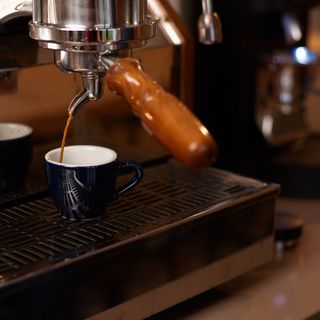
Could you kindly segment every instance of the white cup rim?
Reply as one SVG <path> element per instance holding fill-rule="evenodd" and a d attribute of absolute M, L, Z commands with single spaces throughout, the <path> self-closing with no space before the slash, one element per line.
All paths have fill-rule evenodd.
<path fill-rule="evenodd" d="M 106 147 L 91 145 L 73 145 L 64 147 L 64 155 L 62 164 L 59 161 L 61 147 L 48 151 L 45 155 L 46 162 L 53 164 L 57 166 L 65 167 L 69 168 L 80 167 L 94 167 L 107 164 L 112 162 L 117 159 L 117 153 L 112 149 Z M 87 151 L 84 153 L 82 152 Z"/>
<path fill-rule="evenodd" d="M 29 126 L 25 124 L 20 123 L 8 122 L 0 122 L 0 142 L 9 141 L 20 139 L 28 136 L 32 134 L 33 133 L 33 129 Z M 8 135 L 1 134 L 2 130 L 6 130 L 8 133 Z"/>

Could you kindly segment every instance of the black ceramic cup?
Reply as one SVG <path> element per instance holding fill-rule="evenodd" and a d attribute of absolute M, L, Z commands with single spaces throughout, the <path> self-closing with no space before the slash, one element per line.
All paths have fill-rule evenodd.
<path fill-rule="evenodd" d="M 59 163 L 60 148 L 49 151 L 45 156 L 46 171 L 49 190 L 57 209 L 63 217 L 73 220 L 79 220 L 96 218 L 104 214 L 109 203 L 136 186 L 142 178 L 143 174 L 142 168 L 136 162 L 131 160 L 123 161 L 118 161 L 116 152 L 111 149 L 99 146 L 81 145 L 66 146 L 64 150 L 63 162 Z M 118 176 L 126 174 L 131 172 L 135 173 L 129 182 L 119 187 L 116 187 L 116 181 Z"/>
<path fill-rule="evenodd" d="M 0 123 L 0 189 L 16 189 L 22 186 L 23 184 L 32 160 L 32 128 L 26 125 L 18 123 Z"/>

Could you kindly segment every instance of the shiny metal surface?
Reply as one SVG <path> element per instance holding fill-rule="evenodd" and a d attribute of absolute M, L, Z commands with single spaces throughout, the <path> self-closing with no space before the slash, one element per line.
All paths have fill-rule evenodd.
<path fill-rule="evenodd" d="M 77 52 L 69 51 L 64 51 L 56 50 L 54 54 L 55 63 L 61 70 L 69 72 L 79 72 L 84 73 L 86 72 L 103 73 L 106 71 L 104 67 L 100 65 L 99 59 L 99 55 L 96 51 L 88 52 L 81 51 Z"/>
<path fill-rule="evenodd" d="M 65 49 L 69 51 L 86 51 L 85 45 L 91 47 L 87 50 L 92 50 L 92 46 L 97 46 L 96 51 L 116 50 L 125 47 L 135 47 L 143 45 L 146 40 L 154 36 L 156 32 L 155 27 L 155 20 L 147 17 L 147 0 L 110 0 L 85 2 L 78 0 L 63 1 L 61 0 L 35 0 L 33 3 L 33 19 L 30 25 L 30 37 L 41 42 L 42 46 L 52 49 Z M 98 48 L 99 44 L 106 47 Z M 114 44 L 120 42 L 119 46 Z"/>
<path fill-rule="evenodd" d="M 56 50 L 54 55 L 55 59 L 55 63 L 62 71 L 73 72 L 80 72 L 82 75 L 83 90 L 75 95 L 68 108 L 68 113 L 75 114 L 85 104 L 90 101 L 95 101 L 102 97 L 104 89 L 103 81 L 106 71 L 106 70 L 100 63 L 99 53 L 95 52 L 82 52 L 64 51 Z"/>
<path fill-rule="evenodd" d="M 220 19 L 218 15 L 213 8 L 213 0 L 202 0 L 202 6 L 203 14 L 199 17 L 198 24 L 198 29 L 199 41 L 204 44 L 208 44 L 221 43 L 222 41 L 222 27 Z"/>
<path fill-rule="evenodd" d="M 40 25 L 30 22 L 30 36 L 34 39 L 39 41 L 42 47 L 43 47 L 55 50 L 61 49 L 65 49 L 69 51 L 91 51 L 92 49 L 103 52 L 116 50 L 124 48 L 132 48 L 144 46 L 146 40 L 156 35 L 156 20 L 149 18 L 147 18 L 144 24 L 138 25 L 125 25 L 121 27 L 109 28 L 82 29 L 78 30 L 76 25 L 74 29 L 55 26 Z"/>
<path fill-rule="evenodd" d="M 30 23 L 30 35 L 33 39 L 38 40 L 40 45 L 46 48 L 56 50 L 55 57 L 56 64 L 64 71 L 85 72 L 105 72 L 104 67 L 99 64 L 100 56 L 104 54 L 108 54 L 126 48 L 133 48 L 143 46 L 149 38 L 155 36 L 156 32 L 156 20 L 148 17 L 146 8 L 147 4 L 147 0 L 110 0 L 85 2 L 77 0 L 64 1 L 60 0 L 35 0 L 33 3 L 33 19 Z"/>
<path fill-rule="evenodd" d="M 102 80 L 108 68 L 101 61 L 101 56 L 117 54 L 119 50 L 140 47 L 146 44 L 147 39 L 156 36 L 156 20 L 147 16 L 147 0 L 104 0 L 100 1 L 60 0 L 33 0 L 33 18 L 29 25 L 31 38 L 37 40 L 41 46 L 55 51 L 55 64 L 64 71 L 82 73 L 84 90 L 76 95 L 69 107 L 69 111 L 75 112 L 88 101 L 98 99 L 102 96 L 103 90 Z"/>
<path fill-rule="evenodd" d="M 320 319 L 319 296 L 319 277 L 320 257 L 318 249 L 320 245 L 320 218 L 318 213 L 320 208 L 319 198 L 306 200 L 287 198 L 278 198 L 277 207 L 284 211 L 294 213 L 302 217 L 306 222 L 303 240 L 299 247 L 280 253 L 276 253 L 274 260 L 263 267 L 252 271 L 236 279 L 221 286 L 217 290 L 220 294 L 214 296 L 213 292 L 209 292 L 174 308 L 167 312 L 148 318 L 148 320 L 187 320 L 222 320 L 245 319 L 274 320 L 295 319 L 316 320 Z M 109 320 L 110 318 L 99 318 Z"/>
<path fill-rule="evenodd" d="M 88 318 L 88 320 L 115 320 L 119 319 L 126 320 L 137 320 L 146 319 L 150 320 L 177 319 L 185 319 L 186 313 L 180 318 L 170 317 L 166 317 L 166 311 L 162 315 L 157 313 L 176 305 L 186 300 L 221 284 L 248 272 L 255 268 L 263 265 L 271 260 L 273 255 L 273 237 L 269 236 L 254 244 L 222 259 L 197 270 L 192 273 L 168 283 L 114 307 L 99 313 Z M 170 299 L 162 299 L 169 294 L 170 292 Z M 215 319 L 214 313 L 211 318 L 205 319 Z M 199 319 L 204 320 L 200 315 Z M 220 271 L 225 269 L 225 273 Z M 150 308 L 152 311 L 152 316 L 150 313 Z"/>
<path fill-rule="evenodd" d="M 93 73 L 92 74 L 88 73 L 84 73 L 82 77 L 83 87 L 83 91 L 77 94 L 69 105 L 68 110 L 69 113 L 73 114 L 77 111 L 85 104 L 90 101 L 94 101 L 100 99 L 103 94 L 103 81 L 104 77 L 102 75 Z"/>
<path fill-rule="evenodd" d="M 146 10 L 142 10 L 146 7 L 147 0 L 113 0 L 93 1 L 71 0 L 67 1 L 63 0 L 33 0 L 33 22 L 37 24 L 44 24 L 71 29 L 86 30 L 92 28 L 101 29 L 117 27 L 133 24 L 141 24 L 145 22 L 146 18 Z"/>
<path fill-rule="evenodd" d="M 106 71 L 110 68 L 113 63 L 113 59 L 117 58 L 117 56 L 108 55 L 100 56 L 96 53 L 81 52 L 77 52 L 55 51 L 55 64 L 65 71 L 72 71 L 81 72 L 82 74 L 83 91 L 77 94 L 71 102 L 68 108 L 68 113 L 74 114 L 80 110 L 83 105 L 90 101 L 96 101 L 102 97 L 104 89 L 104 78 Z"/>

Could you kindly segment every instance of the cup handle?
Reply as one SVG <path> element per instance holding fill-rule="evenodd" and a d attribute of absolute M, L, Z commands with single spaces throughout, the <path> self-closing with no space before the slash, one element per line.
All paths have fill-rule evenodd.
<path fill-rule="evenodd" d="M 118 164 L 118 176 L 124 175 L 128 173 L 133 171 L 135 173 L 133 178 L 127 183 L 120 187 L 116 189 L 115 193 L 115 197 L 118 197 L 135 187 L 141 180 L 143 176 L 143 170 L 141 166 L 137 163 L 136 162 L 131 160 L 126 160 L 128 161 L 119 161 Z"/>

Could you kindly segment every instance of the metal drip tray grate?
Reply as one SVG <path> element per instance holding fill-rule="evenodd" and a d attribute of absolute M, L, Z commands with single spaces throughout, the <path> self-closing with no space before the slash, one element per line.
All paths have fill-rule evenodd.
<path fill-rule="evenodd" d="M 105 215 L 98 219 L 89 221 L 73 222 L 62 219 L 57 212 L 50 198 L 41 194 L 32 201 L 23 201 L 13 206 L 7 206 L 0 210 L 0 279 L 2 284 L 8 283 L 14 279 L 18 279 L 31 272 L 35 274 L 43 267 L 49 267 L 92 251 L 133 238 L 173 223 L 178 223 L 195 215 L 215 205 L 246 196 L 264 188 L 265 184 L 211 168 L 205 169 L 191 169 L 183 167 L 174 161 L 146 169 L 144 179 L 137 188 L 126 196 L 114 202 Z"/>

